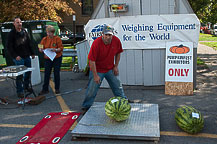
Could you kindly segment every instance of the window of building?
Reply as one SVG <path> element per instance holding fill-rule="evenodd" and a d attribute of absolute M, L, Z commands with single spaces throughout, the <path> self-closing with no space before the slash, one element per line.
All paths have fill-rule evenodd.
<path fill-rule="evenodd" d="M 86 15 L 91 16 L 91 15 L 93 11 L 93 0 L 82 0 L 82 15 Z"/>

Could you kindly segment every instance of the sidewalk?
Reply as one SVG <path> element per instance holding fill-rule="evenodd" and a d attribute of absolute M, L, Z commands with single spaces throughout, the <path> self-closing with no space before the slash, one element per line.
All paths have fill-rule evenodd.
<path fill-rule="evenodd" d="M 217 55 L 216 57 L 217 51 L 212 48 L 198 43 L 198 47 L 197 52 L 199 58 L 204 61 L 211 71 L 215 71 L 216 73 L 217 69 Z"/>
<path fill-rule="evenodd" d="M 197 53 L 198 55 L 203 54 L 203 55 L 206 54 L 217 54 L 217 51 L 212 48 L 205 45 L 203 45 L 199 43 L 198 44 Z"/>
<path fill-rule="evenodd" d="M 199 69 L 198 67 L 197 74 L 197 89 L 195 92 L 198 94 L 202 94 L 200 95 L 207 93 L 212 94 L 216 94 L 217 92 L 217 51 L 210 47 L 200 44 L 198 44 L 197 52 L 197 56 L 202 60 L 203 60 L 208 67 L 209 68 L 205 68 Z"/>

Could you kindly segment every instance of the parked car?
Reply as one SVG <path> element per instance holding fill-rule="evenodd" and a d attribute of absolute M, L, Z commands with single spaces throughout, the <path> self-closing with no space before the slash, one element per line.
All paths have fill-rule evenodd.
<path fill-rule="evenodd" d="M 61 27 L 60 30 L 61 28 L 60 33 L 60 37 L 64 45 L 65 44 L 69 44 L 74 45 L 74 34 L 71 30 L 66 27 Z M 75 43 L 79 42 L 80 41 L 84 40 L 85 37 L 83 33 L 76 33 L 75 36 Z"/>
<path fill-rule="evenodd" d="M 60 34 L 60 37 L 64 45 L 65 44 L 69 44 L 74 45 L 74 34 L 68 33 L 70 34 Z M 75 43 L 76 43 L 85 39 L 85 38 L 84 34 L 75 34 Z"/>
<path fill-rule="evenodd" d="M 214 24 L 213 29 L 213 33 L 216 37 L 217 35 L 217 22 L 216 24 Z"/>
<path fill-rule="evenodd" d="M 207 34 L 211 34 L 211 32 L 212 30 L 206 27 L 201 27 L 200 30 L 201 33 Z"/>

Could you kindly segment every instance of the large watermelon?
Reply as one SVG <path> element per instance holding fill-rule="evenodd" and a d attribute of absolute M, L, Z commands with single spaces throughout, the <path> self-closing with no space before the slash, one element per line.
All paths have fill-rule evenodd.
<path fill-rule="evenodd" d="M 128 119 L 128 118 L 130 114 L 131 109 L 131 105 L 129 104 L 127 99 L 120 97 L 112 97 L 114 98 L 110 98 L 107 102 L 105 106 L 105 112 L 108 117 L 117 121 L 123 121 L 127 119 Z"/>
<path fill-rule="evenodd" d="M 204 125 L 204 119 L 200 112 L 201 111 L 199 111 L 194 108 L 190 106 L 185 106 L 181 107 L 176 110 L 175 117 L 176 122 L 179 127 L 186 132 L 191 134 L 195 134 L 199 132 L 203 129 Z"/>

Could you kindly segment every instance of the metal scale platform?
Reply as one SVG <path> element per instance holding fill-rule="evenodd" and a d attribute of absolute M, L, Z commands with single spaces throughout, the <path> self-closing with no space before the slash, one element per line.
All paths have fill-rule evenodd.
<path fill-rule="evenodd" d="M 105 108 L 105 102 L 95 102 L 82 118 L 74 129 L 73 129 L 71 133 L 73 138 L 79 137 L 92 138 L 102 138 L 123 139 L 146 140 L 151 140 L 158 141 L 160 137 L 159 118 L 158 104 L 147 104 L 131 103 L 131 113 L 129 117 L 126 121 L 121 122 L 117 122 L 113 120 L 110 119 L 105 113 L 104 106 Z"/>

